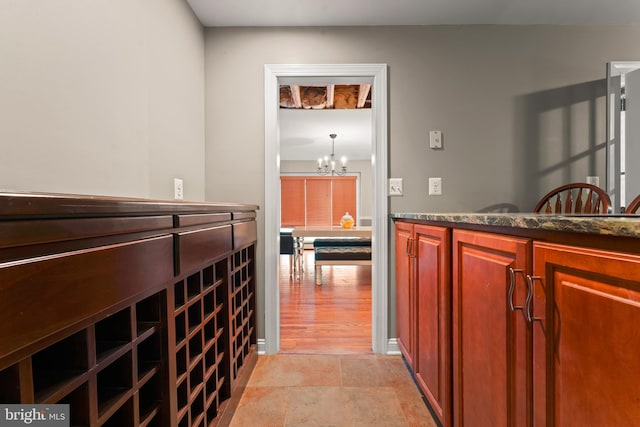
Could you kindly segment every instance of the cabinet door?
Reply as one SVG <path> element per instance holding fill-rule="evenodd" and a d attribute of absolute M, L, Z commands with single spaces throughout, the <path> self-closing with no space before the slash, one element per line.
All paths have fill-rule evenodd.
<path fill-rule="evenodd" d="M 533 280 L 533 304 L 534 386 L 534 426 L 638 426 L 640 421 L 640 256 L 540 243 L 534 246 L 534 273 L 541 278 Z"/>
<path fill-rule="evenodd" d="M 450 273 L 450 230 L 446 228 L 421 225 L 414 225 L 415 251 L 415 275 L 417 303 L 416 322 L 416 349 L 414 357 L 415 364 L 414 373 L 417 381 L 441 423 L 445 427 L 451 425 L 451 300 Z"/>
<path fill-rule="evenodd" d="M 414 324 L 415 302 L 413 282 L 413 263 L 410 254 L 410 248 L 412 241 L 413 224 L 402 222 L 396 222 L 395 228 L 396 230 L 395 252 L 396 256 L 396 320 L 397 340 L 401 351 L 407 362 L 412 369 L 414 368 L 413 356 L 414 340 Z"/>
<path fill-rule="evenodd" d="M 523 270 L 523 274 L 530 271 L 531 245 L 528 240 L 486 233 L 455 230 L 453 236 L 452 310 L 453 358 L 453 392 L 454 422 L 455 426 L 492 427 L 529 425 L 527 403 L 530 399 L 527 395 L 527 373 L 528 367 L 527 342 L 530 337 L 530 329 L 521 311 L 510 311 L 508 303 L 510 276 L 510 268 Z M 522 274 L 518 274 L 514 294 L 515 305 L 524 305 L 526 291 Z"/>

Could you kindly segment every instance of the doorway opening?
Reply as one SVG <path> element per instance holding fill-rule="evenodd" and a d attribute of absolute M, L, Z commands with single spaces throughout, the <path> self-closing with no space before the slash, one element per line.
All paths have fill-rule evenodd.
<path fill-rule="evenodd" d="M 373 207 L 371 91 L 369 78 L 347 80 L 343 78 L 295 81 L 280 87 L 279 132 L 280 152 L 281 248 L 280 267 L 280 353 L 347 354 L 367 354 L 372 352 L 371 261 L 370 230 Z M 341 228 L 341 222 L 346 216 L 353 228 Z M 316 249 L 324 259 L 316 261 Z"/>
<path fill-rule="evenodd" d="M 264 342 L 259 342 L 259 352 L 270 354 L 278 353 L 280 346 L 280 307 L 278 282 L 280 277 L 279 246 L 280 218 L 280 167 L 279 86 L 294 80 L 309 78 L 317 79 L 356 78 L 366 78 L 371 80 L 372 104 L 372 151 L 371 160 L 373 180 L 373 212 L 371 220 L 372 234 L 371 301 L 372 348 L 374 352 L 384 354 L 389 351 L 388 320 L 388 205 L 386 186 L 388 174 L 387 157 L 387 64 L 317 64 L 315 65 L 265 65 L 265 290 L 264 301 L 265 335 Z"/>

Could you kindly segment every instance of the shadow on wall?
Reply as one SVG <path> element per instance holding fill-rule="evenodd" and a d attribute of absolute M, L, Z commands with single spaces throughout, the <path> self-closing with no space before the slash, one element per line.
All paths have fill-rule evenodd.
<path fill-rule="evenodd" d="M 539 198 L 553 188 L 572 182 L 584 182 L 587 176 L 599 176 L 601 187 L 605 188 L 606 168 L 606 144 L 605 140 L 606 112 L 606 79 L 602 79 L 534 93 L 517 97 L 515 111 L 514 160 L 517 172 L 515 177 L 516 203 L 525 212 L 531 212 Z"/>
<path fill-rule="evenodd" d="M 519 211 L 518 206 L 510 203 L 501 203 L 488 206 L 475 212 L 477 213 L 518 213 Z"/>

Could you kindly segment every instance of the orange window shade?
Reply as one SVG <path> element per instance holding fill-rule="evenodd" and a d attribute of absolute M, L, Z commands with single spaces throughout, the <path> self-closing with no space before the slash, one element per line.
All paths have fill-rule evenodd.
<path fill-rule="evenodd" d="M 306 182 L 306 226 L 326 226 L 331 224 L 331 178 L 325 177 L 307 177 Z"/>
<path fill-rule="evenodd" d="M 281 226 L 287 227 L 300 226 L 305 226 L 305 177 L 291 176 L 281 176 Z"/>
<path fill-rule="evenodd" d="M 336 226 L 340 225 L 340 221 L 343 215 L 347 212 L 353 217 L 357 225 L 356 198 L 356 176 L 347 176 L 343 177 L 332 177 L 332 225 Z"/>

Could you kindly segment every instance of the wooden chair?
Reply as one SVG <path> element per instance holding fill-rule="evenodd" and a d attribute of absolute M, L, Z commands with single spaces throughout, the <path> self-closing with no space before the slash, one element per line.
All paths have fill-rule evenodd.
<path fill-rule="evenodd" d="M 583 183 L 573 183 L 561 186 L 551 191 L 541 198 L 534 209 L 534 213 L 559 214 L 607 214 L 611 205 L 610 198 L 604 190 L 594 185 Z"/>
<path fill-rule="evenodd" d="M 630 214 L 640 213 L 638 211 L 640 207 L 640 195 L 638 195 L 629 203 L 625 210 L 625 213 Z"/>

